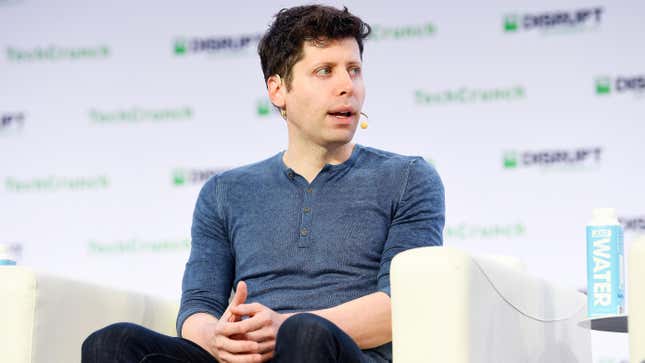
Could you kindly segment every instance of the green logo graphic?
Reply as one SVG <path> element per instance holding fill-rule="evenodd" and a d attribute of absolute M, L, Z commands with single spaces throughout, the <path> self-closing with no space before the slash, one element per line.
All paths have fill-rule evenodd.
<path fill-rule="evenodd" d="M 201 185 L 214 175 L 224 172 L 231 169 L 231 167 L 205 168 L 194 168 L 180 167 L 174 169 L 171 173 L 171 181 L 173 186 L 178 187 L 193 185 Z"/>
<path fill-rule="evenodd" d="M 416 90 L 414 94 L 416 103 L 420 105 L 434 106 L 438 105 L 455 104 L 464 104 L 487 103 L 507 101 L 514 101 L 526 98 L 526 91 L 524 87 L 520 85 L 515 86 L 490 88 L 485 89 L 462 87 L 461 88 L 436 92 L 430 92 L 423 90 Z"/>
<path fill-rule="evenodd" d="M 172 174 L 172 181 L 175 186 L 181 186 L 185 185 L 189 176 L 188 173 L 185 169 L 175 169 Z"/>
<path fill-rule="evenodd" d="M 39 47 L 32 49 L 20 49 L 13 47 L 7 47 L 5 52 L 8 61 L 15 62 L 57 61 L 68 60 L 74 61 L 85 59 L 101 59 L 108 58 L 111 54 L 110 48 L 106 45 L 102 45 L 90 47 L 81 47 L 69 48 L 52 45 L 47 47 Z"/>
<path fill-rule="evenodd" d="M 600 165 L 602 159 L 603 147 L 600 146 L 566 149 L 557 149 L 530 151 L 507 151 L 503 153 L 502 160 L 502 165 L 504 169 L 509 170 L 521 168 L 538 168 L 543 171 L 562 171 L 566 170 L 575 171 L 592 170 Z"/>
<path fill-rule="evenodd" d="M 508 152 L 504 153 L 503 160 L 503 167 L 507 169 L 512 169 L 517 167 L 518 165 L 518 157 L 517 152 L 511 151 L 512 152 Z"/>
<path fill-rule="evenodd" d="M 152 253 L 179 252 L 189 251 L 191 242 L 189 238 L 175 238 L 151 240 L 142 240 L 136 237 L 125 240 L 110 242 L 101 242 L 93 239 L 88 241 L 87 246 L 89 254 L 103 254 L 101 255 L 112 254 Z"/>
<path fill-rule="evenodd" d="M 515 14 L 511 15 L 507 15 L 504 17 L 503 28 L 505 32 L 515 32 L 518 30 L 519 24 L 519 16 Z"/>
<path fill-rule="evenodd" d="M 178 36 L 172 43 L 172 52 L 177 56 L 185 56 L 202 53 L 214 56 L 224 55 L 237 56 L 253 54 L 256 45 L 262 37 L 262 33 L 256 33 L 252 34 L 232 35 L 226 35 L 202 37 L 190 37 Z"/>
<path fill-rule="evenodd" d="M 100 175 L 88 177 L 84 176 L 74 177 L 60 177 L 56 176 L 42 177 L 37 177 L 25 180 L 18 179 L 13 177 L 9 177 L 5 178 L 5 189 L 9 192 L 23 193 L 28 192 L 44 192 L 67 191 L 79 191 L 103 189 L 107 189 L 110 185 L 109 178 L 105 175 Z"/>
<path fill-rule="evenodd" d="M 595 90 L 597 95 L 601 95 L 610 94 L 611 92 L 611 80 L 609 77 L 603 76 L 604 77 L 600 77 L 596 78 L 595 83 Z"/>
<path fill-rule="evenodd" d="M 271 110 L 272 104 L 267 100 L 260 100 L 258 101 L 257 102 L 257 115 L 260 116 L 268 116 L 271 114 Z"/>
<path fill-rule="evenodd" d="M 515 223 L 501 224 L 488 224 L 484 225 L 476 224 L 462 223 L 455 225 L 446 226 L 445 231 L 445 235 L 446 239 L 456 239 L 460 240 L 479 239 L 515 238 L 525 236 L 527 232 L 526 224 L 519 222 Z"/>
<path fill-rule="evenodd" d="M 91 109 L 88 113 L 91 122 L 99 124 L 120 123 L 160 122 L 168 122 L 190 120 L 195 116 L 192 108 L 188 106 L 184 106 L 172 108 L 160 108 L 152 109 L 135 106 L 128 109 L 106 110 Z"/>
<path fill-rule="evenodd" d="M 376 41 L 392 39 L 395 40 L 426 37 L 435 35 L 437 31 L 435 25 L 429 22 L 421 24 L 411 25 L 390 26 L 374 25 L 373 24 L 371 33 L 368 39 Z"/>
<path fill-rule="evenodd" d="M 177 55 L 182 55 L 186 54 L 188 46 L 186 40 L 180 39 L 178 40 L 176 40 L 174 44 L 174 54 Z"/>
<path fill-rule="evenodd" d="M 604 11 L 604 7 L 587 7 L 570 10 L 550 10 L 536 13 L 508 14 L 504 15 L 502 19 L 502 28 L 504 33 L 515 33 L 521 30 L 527 32 L 536 31 L 544 35 L 571 34 L 583 31 L 593 31 L 599 29 Z"/>

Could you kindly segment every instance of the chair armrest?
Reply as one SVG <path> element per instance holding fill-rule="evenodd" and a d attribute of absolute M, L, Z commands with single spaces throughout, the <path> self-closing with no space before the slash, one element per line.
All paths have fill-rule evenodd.
<path fill-rule="evenodd" d="M 645 362 L 645 236 L 637 241 L 633 242 L 630 249 L 628 259 L 628 286 L 627 293 L 629 314 L 628 321 L 630 356 L 630 362 Z"/>
<path fill-rule="evenodd" d="M 576 324 L 586 316 L 586 297 L 573 289 L 563 289 L 537 278 L 510 264 L 489 257 L 477 258 L 451 247 L 423 247 L 399 253 L 393 260 L 390 273 L 391 284 L 393 338 L 393 358 L 396 363 L 439 362 L 466 363 L 489 362 L 493 363 L 542 362 L 591 362 L 590 332 Z"/>
<path fill-rule="evenodd" d="M 134 292 L 130 292 L 36 272 L 25 267 L 2 267 L 0 271 L 0 312 L 3 322 L 8 322 L 0 327 L 0 349 L 3 353 L 3 361 L 14 362 L 71 362 L 80 361 L 80 351 L 83 340 L 92 332 L 112 323 L 123 321 L 133 322 L 168 335 L 175 335 L 175 321 L 179 303 Z"/>

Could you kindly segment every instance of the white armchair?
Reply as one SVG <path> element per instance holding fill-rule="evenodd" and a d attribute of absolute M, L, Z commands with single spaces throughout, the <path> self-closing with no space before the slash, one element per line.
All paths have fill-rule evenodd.
<path fill-rule="evenodd" d="M 645 237 L 632 243 L 628 258 L 628 288 L 627 292 L 629 316 L 628 321 L 630 356 L 630 362 L 635 363 L 641 363 L 645 362 Z"/>
<path fill-rule="evenodd" d="M 133 322 L 168 335 L 175 335 L 175 320 L 178 309 L 178 303 L 131 292 L 122 291 L 35 272 L 27 268 L 12 266 L 1 266 L 0 271 L 0 350 L 3 363 L 61 363 L 80 362 L 82 341 L 92 332 L 112 323 L 123 321 Z"/>
<path fill-rule="evenodd" d="M 576 324 L 586 316 L 585 296 L 576 292 L 560 289 L 523 272 L 515 259 L 474 258 L 453 248 L 431 247 L 405 251 L 394 258 L 391 270 L 394 363 L 450 362 L 455 363 L 591 362 L 589 331 Z M 179 303 L 154 298 L 141 294 L 116 290 L 38 273 L 24 267 L 0 267 L 0 348 L 3 363 L 64 363 L 80 361 L 81 342 L 92 332 L 114 322 L 125 321 L 133 322 L 168 335 L 175 335 L 175 320 Z"/>
<path fill-rule="evenodd" d="M 530 275 L 506 260 L 472 256 L 455 248 L 443 247 L 423 247 L 402 252 L 394 258 L 390 270 L 392 305 L 393 337 L 393 357 L 395 363 L 449 362 L 454 363 L 511 363 L 548 362 L 591 363 L 591 342 L 589 330 L 579 326 L 578 322 L 586 317 L 586 296 L 576 291 L 561 288 Z"/>

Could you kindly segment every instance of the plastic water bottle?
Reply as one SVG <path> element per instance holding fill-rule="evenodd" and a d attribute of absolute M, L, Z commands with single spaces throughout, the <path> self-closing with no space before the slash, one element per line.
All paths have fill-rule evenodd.
<path fill-rule="evenodd" d="M 597 208 L 593 210 L 592 219 L 586 227 L 587 255 L 587 283 L 588 313 L 589 317 L 624 314 L 624 264 L 623 241 L 623 230 L 616 216 L 616 211 L 612 208 Z"/>
<path fill-rule="evenodd" d="M 5 244 L 0 244 L 0 266 L 3 266 L 16 265 L 16 260 L 14 255 L 10 246 Z"/>

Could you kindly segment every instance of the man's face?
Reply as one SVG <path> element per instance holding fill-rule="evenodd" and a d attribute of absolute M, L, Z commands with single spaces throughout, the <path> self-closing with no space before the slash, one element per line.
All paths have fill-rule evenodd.
<path fill-rule="evenodd" d="M 304 42 L 304 57 L 293 66 L 291 88 L 284 95 L 290 137 L 300 139 L 292 141 L 316 144 L 322 146 L 339 146 L 350 142 L 355 132 L 365 96 L 365 90 L 361 70 L 362 65 L 358 44 L 354 38 L 346 38 L 339 40 L 326 41 L 323 47 L 310 42 Z"/>

